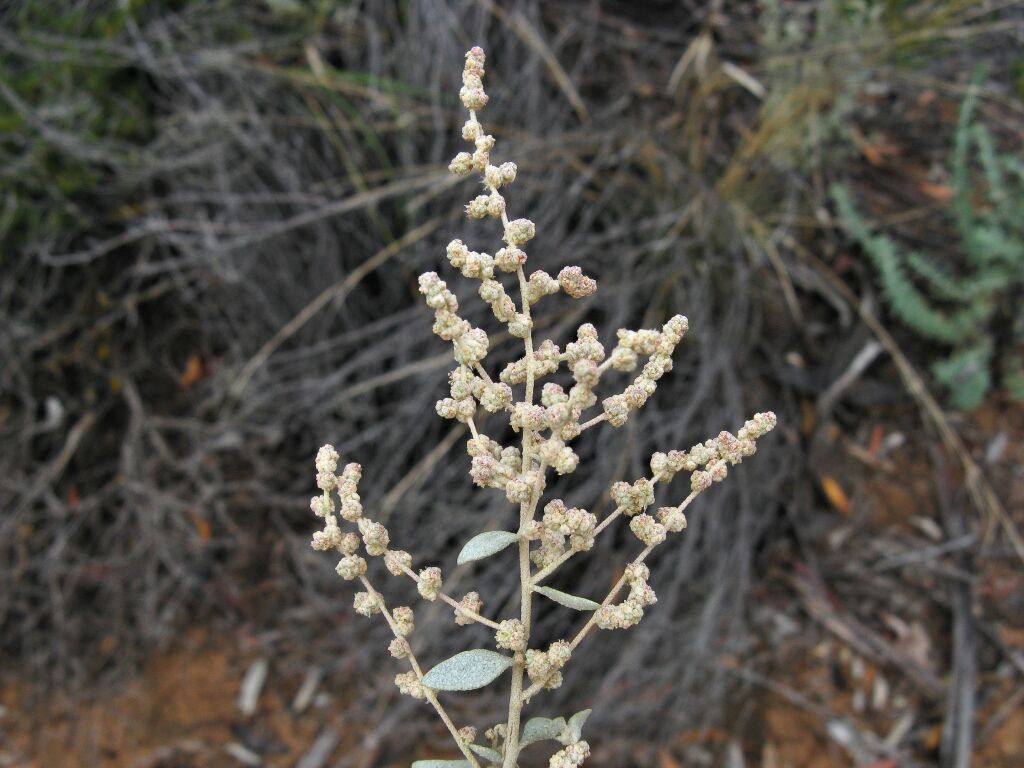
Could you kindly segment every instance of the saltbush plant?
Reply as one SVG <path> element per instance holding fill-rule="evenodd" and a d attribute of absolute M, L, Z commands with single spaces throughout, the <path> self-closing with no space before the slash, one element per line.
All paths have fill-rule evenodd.
<path fill-rule="evenodd" d="M 585 430 L 604 426 L 621 427 L 655 392 L 659 379 L 672 368 L 672 354 L 688 330 L 688 319 L 676 314 L 658 329 L 618 330 L 616 345 L 607 354 L 594 325 L 584 323 L 563 350 L 551 340 L 535 340 L 531 306 L 559 292 L 579 300 L 596 293 L 596 282 L 577 266 L 566 266 L 554 277 L 538 269 L 527 276 L 525 247 L 536 234 L 532 220 L 509 218 L 501 191 L 516 180 L 515 163 L 492 164 L 495 137 L 486 133 L 476 115 L 489 101 L 483 86 L 485 53 L 477 46 L 467 53 L 460 99 L 470 114 L 461 131 L 474 150 L 457 154 L 448 168 L 460 177 L 480 173 L 485 191 L 466 205 L 468 217 L 500 221 L 504 245 L 492 255 L 474 250 L 457 238 L 447 246 L 448 261 L 467 278 L 479 282 L 479 295 L 510 335 L 523 341 L 524 354 L 493 377 L 484 366 L 491 343 L 487 333 L 460 316 L 457 299 L 435 271 L 420 275 L 419 288 L 435 316 L 434 333 L 452 344 L 456 366 L 449 376 L 452 395 L 437 402 L 438 415 L 465 423 L 469 429 L 470 476 L 477 486 L 501 491 L 520 514 L 513 530 L 484 531 L 467 542 L 458 556 L 459 565 L 488 558 L 515 547 L 521 586 L 519 617 L 489 618 L 482 596 L 473 591 L 456 598 L 445 591 L 441 568 L 415 564 L 411 554 L 396 547 L 388 528 L 365 513 L 358 490 L 362 469 L 356 462 L 339 468 L 340 454 L 328 444 L 316 455 L 316 482 L 322 493 L 311 500 L 311 509 L 325 524 L 313 536 L 313 549 L 340 552 L 337 574 L 362 585 L 354 600 L 355 611 L 366 616 L 381 615 L 393 633 L 389 653 L 409 666 L 394 679 L 401 693 L 429 702 L 450 733 L 462 757 L 454 760 L 418 760 L 413 768 L 450 768 L 490 764 L 514 768 L 524 747 L 540 742 L 552 742 L 549 768 L 581 766 L 591 750 L 582 733 L 589 709 L 569 716 L 524 718 L 524 708 L 544 691 L 560 687 L 566 667 L 592 630 L 620 630 L 636 625 L 656 599 L 645 560 L 655 548 L 686 527 L 685 511 L 697 496 L 727 476 L 729 468 L 755 452 L 755 441 L 775 426 L 774 413 L 758 413 L 734 434 L 724 432 L 687 450 L 653 453 L 649 476 L 610 486 L 615 509 L 601 521 L 591 512 L 552 498 L 541 505 L 549 474 L 569 475 L 578 469 L 579 457 L 570 445 Z M 455 625 L 481 624 L 493 631 L 495 649 L 469 649 L 426 669 L 413 650 L 415 616 L 411 606 L 389 606 L 369 577 L 367 558 L 380 558 L 391 575 L 412 580 L 422 600 L 449 604 Z M 596 537 L 623 517 L 639 542 L 640 550 L 601 602 L 549 588 L 544 582 L 574 556 L 592 548 Z M 455 723 L 440 700 L 444 692 L 477 690 L 497 681 L 510 672 L 508 713 L 504 721 L 483 728 Z M 535 609 L 542 600 L 584 614 L 582 626 L 574 635 L 541 648 L 530 644 Z M 690 492 L 682 501 L 651 513 L 657 487 L 682 472 L 690 473 Z M 504 415 L 519 444 L 506 446 L 477 428 L 479 410 Z M 596 388 L 607 371 L 639 372 L 624 390 L 601 399 L 598 414 L 586 415 L 599 404 Z M 509 275 L 518 289 L 518 303 L 508 292 L 501 275 Z M 550 379 L 564 369 L 567 388 Z M 338 517 L 355 530 L 343 531 Z"/>

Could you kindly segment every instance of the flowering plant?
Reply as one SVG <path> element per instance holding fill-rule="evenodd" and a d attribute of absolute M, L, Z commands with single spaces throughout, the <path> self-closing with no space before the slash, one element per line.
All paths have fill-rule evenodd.
<path fill-rule="evenodd" d="M 479 281 L 479 294 L 512 336 L 523 340 L 524 355 L 492 378 L 484 366 L 489 347 L 488 333 L 459 316 L 456 297 L 434 271 L 421 275 L 418 287 L 435 314 L 434 333 L 452 343 L 456 367 L 450 374 L 451 396 L 436 403 L 439 415 L 465 423 L 469 429 L 470 477 L 481 487 L 501 490 L 520 511 L 515 530 L 483 532 L 466 543 L 458 557 L 458 564 L 484 559 L 516 546 L 521 587 L 519 617 L 488 618 L 479 594 L 472 591 L 458 599 L 444 592 L 441 568 L 432 566 L 414 570 L 410 553 L 393 548 L 388 530 L 365 513 L 358 494 L 361 466 L 350 462 L 337 474 L 340 456 L 330 444 L 321 448 L 316 458 L 317 484 L 323 493 L 311 500 L 312 511 L 326 523 L 312 538 L 313 549 L 341 551 L 337 574 L 363 586 L 355 596 L 354 609 L 364 616 L 381 614 L 394 634 L 389 653 L 410 666 L 394 680 L 402 693 L 429 702 L 451 734 L 463 759 L 416 761 L 413 768 L 481 768 L 481 762 L 515 768 L 522 748 L 541 741 L 557 742 L 548 768 L 580 767 L 591 751 L 581 734 L 590 709 L 568 717 L 523 719 L 523 708 L 540 692 L 561 686 L 564 669 L 592 629 L 618 630 L 636 625 L 656 599 L 645 560 L 657 546 L 686 527 L 685 510 L 698 495 L 727 476 L 728 469 L 756 451 L 755 441 L 775 426 L 774 413 L 758 413 L 734 434 L 726 432 L 688 449 L 653 453 L 650 476 L 611 485 L 610 494 L 616 508 L 599 523 L 595 514 L 552 498 L 537 516 L 549 471 L 563 476 L 576 471 L 580 459 L 570 445 L 583 431 L 605 424 L 618 428 L 653 395 L 662 376 L 672 368 L 672 354 L 688 330 L 688 319 L 677 314 L 655 330 L 618 330 L 616 345 L 607 354 L 593 325 L 584 323 L 563 350 L 550 339 L 535 344 L 530 306 L 560 291 L 577 300 L 594 294 L 598 285 L 577 266 L 565 266 L 555 278 L 540 269 L 526 276 L 524 247 L 535 235 L 535 224 L 526 218 L 509 220 L 501 190 L 516 180 L 515 163 L 491 164 L 494 137 L 485 133 L 476 115 L 489 101 L 482 84 L 485 56 L 476 46 L 467 53 L 460 100 L 470 113 L 461 134 L 475 149 L 455 156 L 448 169 L 459 176 L 481 173 L 485 190 L 465 207 L 469 217 L 500 220 L 505 245 L 493 254 L 473 251 L 458 238 L 447 245 L 447 260 L 467 278 Z M 425 671 L 413 651 L 414 611 L 406 606 L 389 607 L 367 577 L 367 560 L 357 552 L 362 545 L 367 556 L 382 558 L 388 573 L 413 580 L 424 601 L 443 601 L 453 608 L 455 624 L 481 623 L 494 631 L 496 649 L 465 650 Z M 623 516 L 643 546 L 601 603 L 544 586 L 545 580 L 578 553 L 591 549 L 597 536 Z M 473 726 L 458 727 L 441 703 L 439 693 L 480 689 L 508 672 L 511 678 L 507 719 L 485 730 L 481 742 Z M 535 595 L 588 616 L 576 634 L 542 649 L 530 646 Z M 476 428 L 479 409 L 506 415 L 512 431 L 522 436 L 518 446 L 503 445 Z M 680 503 L 646 512 L 655 502 L 655 487 L 682 472 L 690 472 L 690 493 Z M 629 372 L 641 370 L 623 391 L 600 400 L 600 413 L 586 420 L 585 413 L 598 404 L 597 386 L 608 369 Z M 573 380 L 568 390 L 550 380 L 537 390 L 540 379 L 556 374 L 564 365 Z M 519 304 L 506 291 L 499 273 L 514 275 L 519 288 Z M 358 529 L 343 534 L 335 513 Z M 523 387 L 518 401 L 513 388 Z"/>

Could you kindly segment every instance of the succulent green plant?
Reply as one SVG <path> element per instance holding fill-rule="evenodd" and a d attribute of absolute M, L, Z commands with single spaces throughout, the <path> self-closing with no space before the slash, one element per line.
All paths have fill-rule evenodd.
<path fill-rule="evenodd" d="M 943 256 L 914 251 L 903 253 L 893 238 L 874 231 L 857 210 L 848 188 L 837 184 L 831 190 L 843 225 L 873 262 L 886 300 L 897 319 L 923 338 L 947 345 L 950 351 L 932 364 L 932 374 L 948 390 L 953 406 L 969 410 L 978 406 L 992 385 L 992 372 L 997 369 L 1004 385 L 1015 398 L 1024 398 L 1024 368 L 1017 348 L 1024 342 L 1024 324 L 1020 312 L 1004 311 L 1024 287 L 1024 157 L 998 153 L 988 129 L 972 120 L 981 82 L 974 81 L 960 109 L 952 160 L 953 216 L 958 242 L 964 256 L 960 267 L 943 265 Z M 1002 329 L 1009 342 L 1000 350 L 995 342 L 994 326 L 1009 323 Z M 973 158 L 977 159 L 983 178 L 980 185 L 971 170 Z"/>

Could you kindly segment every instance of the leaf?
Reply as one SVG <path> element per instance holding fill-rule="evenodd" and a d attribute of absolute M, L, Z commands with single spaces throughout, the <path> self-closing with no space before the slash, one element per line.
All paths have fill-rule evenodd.
<path fill-rule="evenodd" d="M 179 386 L 183 389 L 188 389 L 208 375 L 208 370 L 200 357 L 195 354 L 191 354 L 187 359 L 185 368 L 179 378 Z"/>
<path fill-rule="evenodd" d="M 445 691 L 465 691 L 478 689 L 488 685 L 512 665 L 512 658 L 493 651 L 482 649 L 477 649 L 459 653 L 441 662 L 424 675 L 422 683 L 431 689 Z"/>
<path fill-rule="evenodd" d="M 954 197 L 954 191 L 951 186 L 942 184 L 935 184 L 923 181 L 917 183 L 919 191 L 934 200 L 941 202 L 947 202 Z"/>
<path fill-rule="evenodd" d="M 488 557 L 506 548 L 519 539 L 518 534 L 506 531 L 489 531 L 473 537 L 463 548 L 458 556 L 457 561 L 459 565 Z"/>
<path fill-rule="evenodd" d="M 821 474 L 820 481 L 823 492 L 835 509 L 841 514 L 846 515 L 850 515 L 850 500 L 846 493 L 836 480 L 828 474 Z"/>
<path fill-rule="evenodd" d="M 552 719 L 543 717 L 533 717 L 525 724 L 520 742 L 520 748 L 527 746 L 538 741 L 558 738 L 567 726 L 565 718 L 561 717 Z"/>
<path fill-rule="evenodd" d="M 494 763 L 499 764 L 502 762 L 502 755 L 497 750 L 477 744 L 471 744 L 467 747 L 475 753 Z"/>
<path fill-rule="evenodd" d="M 412 763 L 412 768 L 472 768 L 471 763 L 466 760 L 419 760 Z"/>
<path fill-rule="evenodd" d="M 582 728 L 592 712 L 591 708 L 575 713 L 568 721 L 568 728 L 573 738 L 572 739 L 573 742 L 580 740 L 582 733 Z"/>
<path fill-rule="evenodd" d="M 588 599 L 570 594 L 548 587 L 534 587 L 535 591 L 564 606 L 580 611 L 593 611 L 601 608 L 600 604 Z"/>

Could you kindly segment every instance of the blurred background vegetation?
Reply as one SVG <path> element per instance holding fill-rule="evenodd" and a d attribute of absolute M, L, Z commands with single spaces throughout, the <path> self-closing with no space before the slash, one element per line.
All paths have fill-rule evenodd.
<path fill-rule="evenodd" d="M 0 765 L 210 765 L 397 766 L 446 749 L 425 708 L 395 695 L 383 627 L 353 621 L 350 590 L 308 546 L 315 448 L 328 441 L 365 466 L 364 495 L 406 548 L 450 570 L 465 539 L 508 514 L 504 501 L 470 487 L 461 429 L 434 416 L 450 361 L 416 293 L 416 275 L 443 266 L 445 242 L 485 235 L 459 213 L 470 191 L 443 170 L 458 146 L 458 81 L 464 50 L 479 43 L 489 52 L 487 125 L 521 170 L 509 204 L 539 224 L 530 265 L 550 270 L 578 262 L 600 282 L 596 302 L 551 305 L 537 322 L 557 340 L 585 319 L 603 330 L 654 324 L 681 311 L 693 329 L 645 416 L 623 430 L 589 432 L 566 500 L 603 513 L 610 483 L 642 475 L 651 451 L 687 446 L 768 407 L 781 416 L 773 441 L 697 508 L 682 542 L 651 565 L 660 602 L 636 631 L 601 637 L 536 713 L 551 716 L 593 706 L 595 766 L 770 765 L 1020 765 L 1024 758 L 1024 448 L 1024 312 L 1024 3 L 1011 0 L 401 1 L 297 0 L 28 0 L 0 8 Z M 596 595 L 630 550 L 628 536 L 608 539 L 560 585 Z M 446 610 L 417 608 L 427 660 L 489 639 L 472 628 L 453 635 Z M 451 588 L 489 593 L 494 611 L 515 596 L 514 574 L 451 570 Z M 500 720 L 502 701 L 454 702 L 482 727 Z M 569 617 L 541 615 L 542 640 L 563 636 Z M 257 698 L 238 709 L 242 678 Z"/>

